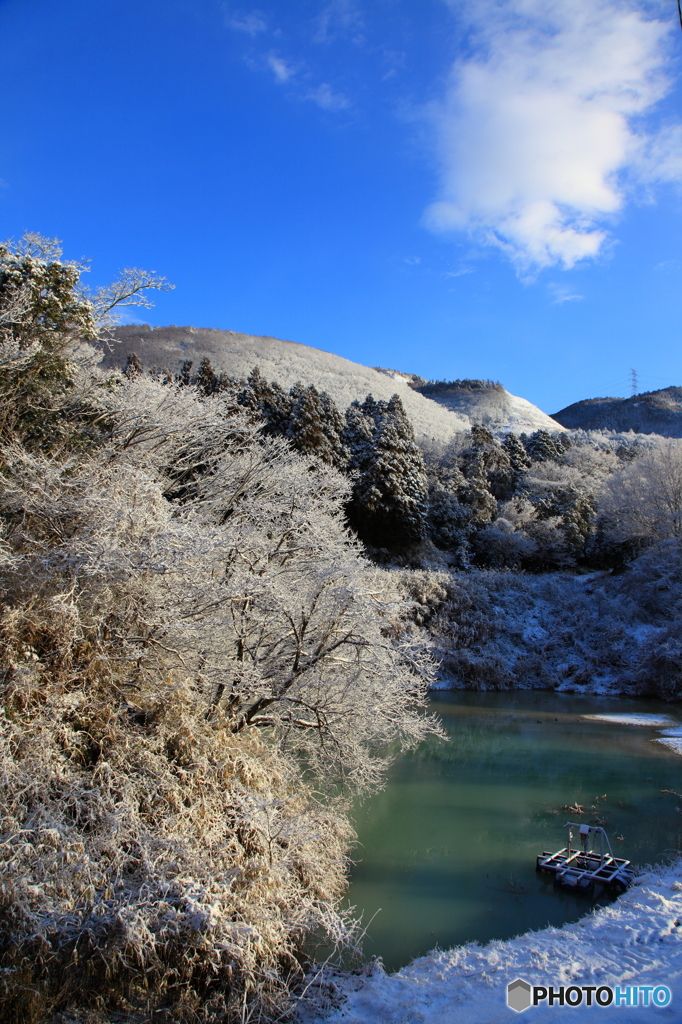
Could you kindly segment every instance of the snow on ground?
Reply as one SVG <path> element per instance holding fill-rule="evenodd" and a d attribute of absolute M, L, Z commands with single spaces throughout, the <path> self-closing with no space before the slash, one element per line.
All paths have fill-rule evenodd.
<path fill-rule="evenodd" d="M 662 730 L 662 736 L 657 738 L 657 742 L 661 743 L 667 746 L 675 752 L 682 755 L 682 725 L 676 727 Z"/>
<path fill-rule="evenodd" d="M 682 736 L 676 737 L 672 736 L 658 737 L 656 741 L 665 745 L 671 749 L 676 753 L 682 755 Z"/>
<path fill-rule="evenodd" d="M 678 754 L 682 754 L 682 728 L 672 716 L 635 713 L 620 713 L 618 714 L 601 714 L 583 715 L 582 717 L 589 720 L 601 721 L 619 724 L 639 726 L 658 727 L 662 729 L 662 736 L 655 739 L 655 741 L 664 744 Z M 673 728 L 662 728 L 671 725 Z"/>
<path fill-rule="evenodd" d="M 669 1024 L 682 1022 L 682 859 L 673 865 L 651 870 L 641 876 L 617 902 L 560 929 L 552 927 L 504 941 L 494 941 L 486 945 L 471 944 L 446 951 L 435 951 L 390 976 L 378 964 L 368 975 L 335 976 L 336 1006 L 328 1015 L 304 1015 L 307 1022 L 326 1020 L 328 1024 L 491 1024 L 519 1020 L 533 1024 L 568 1021 L 597 1022 L 614 1020 L 628 1024 Z M 519 1014 L 506 1006 L 506 986 L 519 977 L 534 986 L 669 986 L 673 997 L 668 1007 L 584 1006 L 577 1008 L 539 1005 Z"/>
<path fill-rule="evenodd" d="M 612 714 L 594 714 L 584 715 L 581 717 L 591 720 L 608 722 L 614 724 L 653 727 L 661 727 L 674 726 L 678 724 L 675 719 L 670 716 L 662 715 L 635 713 L 618 713 Z"/>

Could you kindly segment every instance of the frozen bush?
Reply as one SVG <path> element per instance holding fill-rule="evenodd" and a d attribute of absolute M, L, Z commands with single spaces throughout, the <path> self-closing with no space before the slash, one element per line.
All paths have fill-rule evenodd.
<path fill-rule="evenodd" d="M 607 480 L 600 497 L 600 503 L 606 522 L 606 530 L 611 539 L 617 541 L 634 540 L 644 544 L 682 535 L 682 443 L 676 439 L 659 439 L 655 446 L 627 462 Z"/>
<path fill-rule="evenodd" d="M 343 524 L 344 479 L 232 415 L 220 398 L 200 398 L 194 390 L 134 374 L 95 394 L 106 430 L 95 448 L 57 457 L 8 442 L 2 452 L 2 676 L 1 875 L 0 1013 L 7 1022 L 37 1023 L 62 1010 L 88 1006 L 106 1013 L 165 1012 L 171 1020 L 273 1016 L 285 1011 L 306 935 L 318 934 L 333 942 L 352 941 L 352 925 L 339 909 L 351 832 L 343 796 L 381 783 L 384 751 L 396 741 L 416 742 L 431 726 L 418 714 L 432 670 L 424 640 L 401 625 L 402 598 L 391 576 L 367 563 Z M 182 479 L 181 500 L 169 500 Z"/>

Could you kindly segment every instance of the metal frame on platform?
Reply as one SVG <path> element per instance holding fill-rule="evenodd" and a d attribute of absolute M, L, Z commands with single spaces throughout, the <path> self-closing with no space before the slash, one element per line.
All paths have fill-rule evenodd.
<path fill-rule="evenodd" d="M 613 856 L 607 834 L 602 827 L 567 822 L 568 836 L 567 846 L 554 853 L 545 851 L 537 857 L 536 867 L 538 871 L 554 874 L 554 885 L 567 890 L 587 894 L 593 893 L 596 884 L 616 892 L 624 892 L 635 876 L 630 861 Z M 571 844 L 574 837 L 574 829 L 580 837 L 580 846 L 574 849 Z"/>

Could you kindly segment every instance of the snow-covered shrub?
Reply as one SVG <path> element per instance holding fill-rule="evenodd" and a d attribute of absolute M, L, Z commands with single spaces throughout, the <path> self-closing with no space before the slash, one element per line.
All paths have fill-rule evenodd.
<path fill-rule="evenodd" d="M 439 572 L 419 570 L 415 571 L 404 571 L 399 576 L 401 589 L 405 592 L 407 600 L 402 617 L 420 626 L 430 621 L 448 598 L 451 584 L 451 578 L 447 573 Z"/>
<path fill-rule="evenodd" d="M 165 1009 L 172 1020 L 278 1013 L 286 1003 L 299 952 L 310 933 L 347 941 L 353 929 L 338 909 L 351 833 L 339 784 L 349 792 L 373 788 L 382 778 L 381 751 L 397 739 L 415 743 L 430 726 L 418 713 L 431 671 L 424 641 L 400 626 L 401 597 L 390 575 L 367 564 L 343 523 L 344 478 L 294 454 L 283 440 L 268 439 L 219 398 L 202 399 L 191 389 L 134 374 L 93 390 L 104 429 L 85 453 L 42 454 L 15 441 L 1 451 L 0 512 L 4 526 L 0 567 L 2 577 L 1 862 L 0 1016 L 9 1022 L 39 1022 L 64 1007 L 88 1005 L 114 1011 Z"/>
<path fill-rule="evenodd" d="M 645 646 L 638 666 L 632 674 L 633 691 L 646 696 L 678 701 L 682 695 L 682 623 L 679 619 L 666 628 L 656 632 L 655 636 L 649 639 Z"/>
<path fill-rule="evenodd" d="M 470 569 L 441 574 L 448 594 L 423 621 L 440 664 L 440 678 L 448 685 L 473 688 L 528 687 L 580 692 L 584 689 L 678 700 L 682 694 L 682 546 L 676 539 L 654 546 L 617 573 L 601 572 L 582 576 L 567 572 L 539 574 L 495 569 Z M 487 529 L 500 529 L 497 523 Z"/>
<path fill-rule="evenodd" d="M 523 527 L 519 527 L 503 514 L 477 533 L 474 544 L 474 549 L 480 563 L 491 568 L 502 568 L 519 569 L 524 565 L 531 565 L 536 561 L 538 553 L 538 544 Z"/>
<path fill-rule="evenodd" d="M 677 439 L 658 439 L 656 444 L 635 458 L 627 460 L 606 482 L 600 496 L 600 502 L 606 522 L 606 531 L 613 541 L 636 541 L 642 545 L 667 538 L 682 536 L 682 443 Z"/>

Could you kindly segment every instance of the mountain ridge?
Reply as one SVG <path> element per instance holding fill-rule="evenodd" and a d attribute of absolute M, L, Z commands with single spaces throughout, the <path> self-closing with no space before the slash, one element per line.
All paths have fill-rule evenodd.
<path fill-rule="evenodd" d="M 599 397 L 578 401 L 553 414 L 553 418 L 569 429 L 600 430 L 654 434 L 674 438 L 682 438 L 682 387 L 673 385 L 666 388 L 634 395 L 627 398 L 609 397 Z"/>
<path fill-rule="evenodd" d="M 369 392 L 379 399 L 388 400 L 397 392 L 413 426 L 417 439 L 446 442 L 456 433 L 467 431 L 474 423 L 485 425 L 498 432 L 532 432 L 538 429 L 563 432 L 564 428 L 531 403 L 511 395 L 498 385 L 490 389 L 459 389 L 457 399 L 451 397 L 446 382 L 438 382 L 439 388 L 435 393 L 423 394 L 416 382 L 424 380 L 416 375 L 365 366 L 319 348 L 268 336 L 258 336 L 220 329 L 170 325 L 163 327 L 144 325 L 124 325 L 113 330 L 114 345 L 100 342 L 103 366 L 111 368 L 123 367 L 129 354 L 137 354 L 146 369 L 166 369 L 175 375 L 185 360 L 192 360 L 195 371 L 203 358 L 209 358 L 215 371 L 245 378 L 257 364 L 263 376 L 288 388 L 299 380 L 329 394 L 342 412 L 354 401 L 362 402 Z"/>

